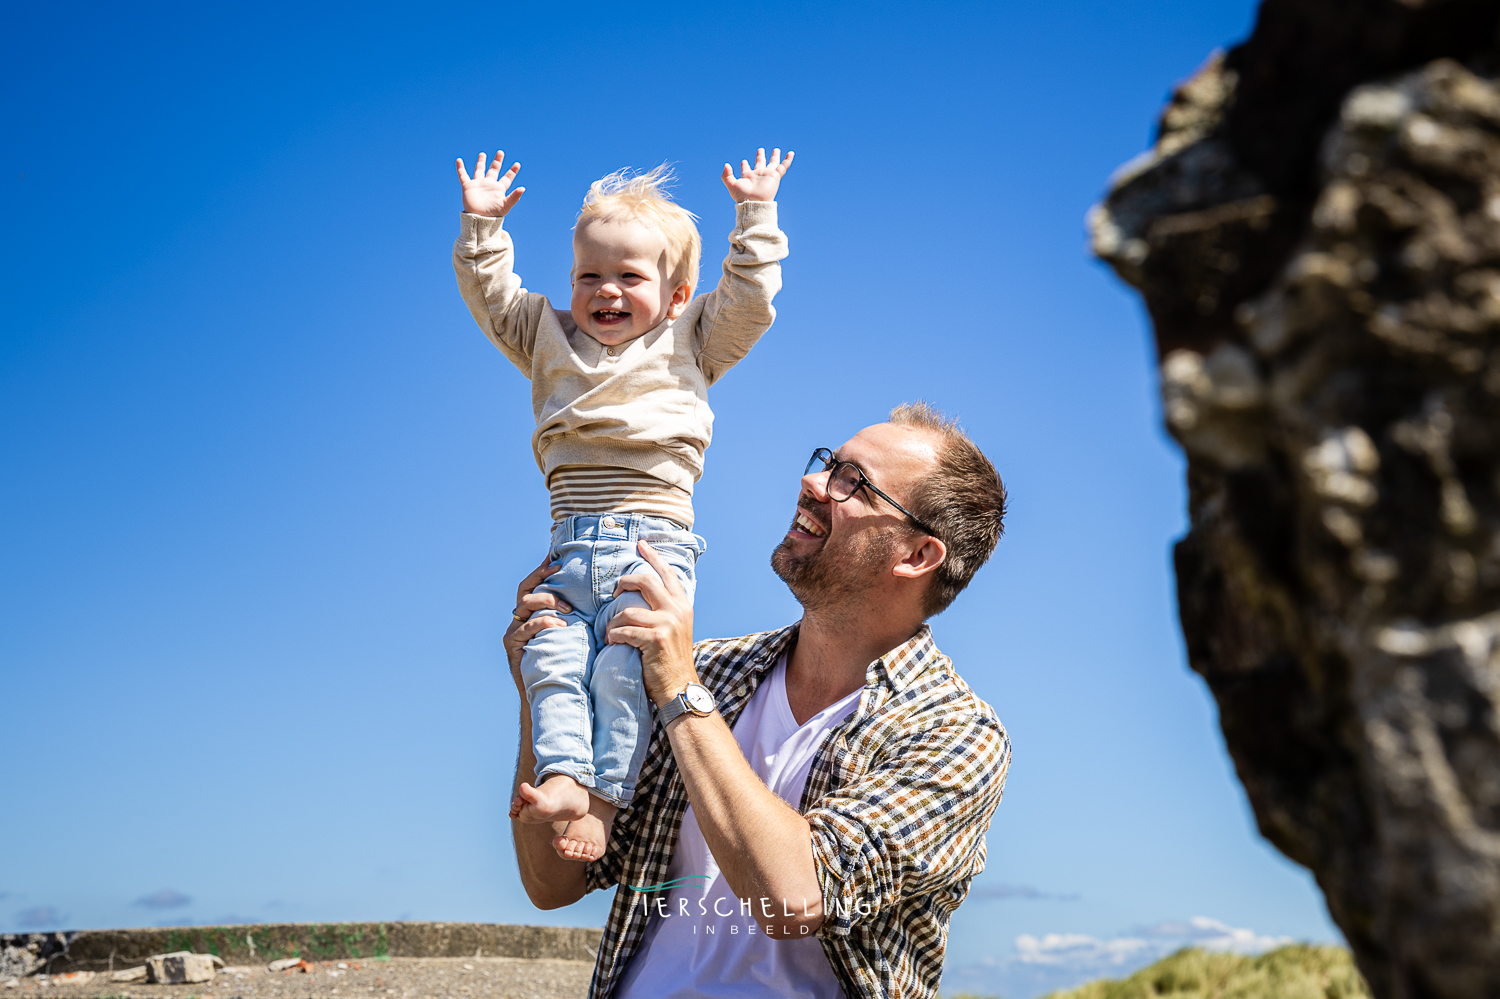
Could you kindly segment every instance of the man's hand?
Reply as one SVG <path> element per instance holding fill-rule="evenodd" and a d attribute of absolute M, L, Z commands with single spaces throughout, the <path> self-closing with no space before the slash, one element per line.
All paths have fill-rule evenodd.
<path fill-rule="evenodd" d="M 494 217 L 503 217 L 514 207 L 524 192 L 525 187 L 518 187 L 507 194 L 520 169 L 520 162 L 514 162 L 502 177 L 500 170 L 503 160 L 503 151 L 498 151 L 486 171 L 486 155 L 482 152 L 477 155 L 474 177 L 470 177 L 461 158 L 456 161 L 457 169 L 462 188 L 464 213 Z"/>
<path fill-rule="evenodd" d="M 779 148 L 773 149 L 771 160 L 767 162 L 764 148 L 758 148 L 754 168 L 744 159 L 741 163 L 741 178 L 735 178 L 732 167 L 727 162 L 724 166 L 722 180 L 737 204 L 747 201 L 774 201 L 779 187 L 780 180 L 792 163 L 795 153 L 789 151 L 783 161 Z"/>
<path fill-rule="evenodd" d="M 693 658 L 693 614 L 691 601 L 671 568 L 651 545 L 641 540 L 637 547 L 641 555 L 656 571 L 657 575 L 641 573 L 624 576 L 619 580 L 616 593 L 632 590 L 639 592 L 650 608 L 628 607 L 613 617 L 606 637 L 610 644 L 629 644 L 640 650 L 646 690 L 653 703 L 659 707 L 678 694 L 690 683 L 698 681 Z"/>
<path fill-rule="evenodd" d="M 540 610 L 552 610 L 564 615 L 573 609 L 553 593 L 533 593 L 537 586 L 561 568 L 550 566 L 550 558 L 545 560 L 525 578 L 518 587 L 516 603 L 511 622 L 505 633 L 503 641 L 514 680 L 525 702 L 524 684 L 520 675 L 520 665 L 524 648 L 528 641 L 542 630 L 555 627 L 564 627 L 565 623 L 558 618 L 549 616 L 532 617 L 533 612 Z"/>

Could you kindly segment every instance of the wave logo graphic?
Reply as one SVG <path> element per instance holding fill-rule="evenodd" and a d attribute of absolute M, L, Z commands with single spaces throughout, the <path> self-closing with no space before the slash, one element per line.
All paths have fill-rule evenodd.
<path fill-rule="evenodd" d="M 706 887 L 712 878 L 706 875 L 689 875 L 654 885 L 638 886 L 628 886 L 632 891 L 641 892 L 649 892 L 661 890 L 666 890 L 685 885 L 700 879 L 703 883 L 697 887 Z"/>

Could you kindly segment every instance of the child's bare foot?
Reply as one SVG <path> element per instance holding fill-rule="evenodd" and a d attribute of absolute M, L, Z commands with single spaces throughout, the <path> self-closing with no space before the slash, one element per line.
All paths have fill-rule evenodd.
<path fill-rule="evenodd" d="M 510 817 L 524 822 L 537 823 L 580 820 L 588 815 L 592 797 L 585 787 L 568 775 L 552 774 L 537 787 L 525 783 L 521 784 L 511 806 Z"/>
<path fill-rule="evenodd" d="M 551 841 L 558 855 L 566 859 L 584 861 L 595 861 L 603 854 L 617 809 L 614 805 L 591 795 L 589 805 L 589 814 L 580 819 L 569 822 L 565 830 Z"/>

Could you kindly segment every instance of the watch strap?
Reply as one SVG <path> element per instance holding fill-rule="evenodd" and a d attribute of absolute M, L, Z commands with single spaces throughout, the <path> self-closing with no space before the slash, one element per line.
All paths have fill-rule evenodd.
<path fill-rule="evenodd" d="M 657 709 L 658 720 L 663 727 L 683 714 L 691 712 L 683 692 L 679 694 Z"/>

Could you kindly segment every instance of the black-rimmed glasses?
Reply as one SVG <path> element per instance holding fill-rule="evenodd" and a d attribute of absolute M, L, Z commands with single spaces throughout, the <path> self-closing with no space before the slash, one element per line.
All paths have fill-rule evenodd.
<path fill-rule="evenodd" d="M 917 527 L 929 535 L 937 537 L 937 532 L 918 518 L 887 494 L 874 485 L 856 465 L 836 458 L 830 449 L 818 448 L 813 453 L 804 471 L 804 475 L 812 473 L 816 470 L 831 472 L 826 488 L 830 499 L 842 503 L 850 499 L 861 487 L 865 487 L 902 513 Z"/>

